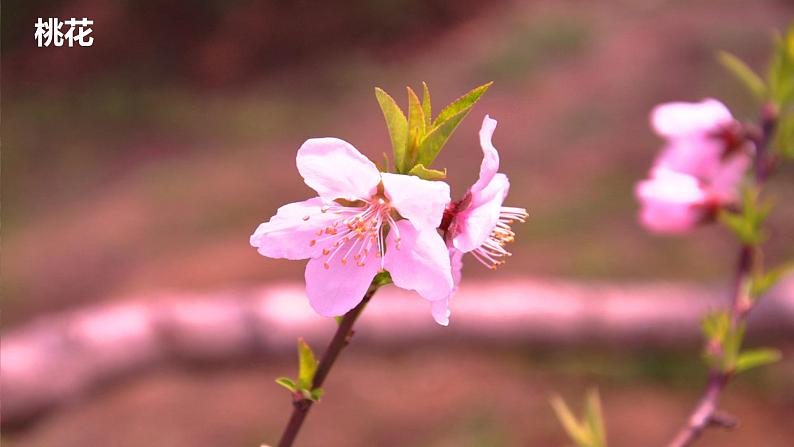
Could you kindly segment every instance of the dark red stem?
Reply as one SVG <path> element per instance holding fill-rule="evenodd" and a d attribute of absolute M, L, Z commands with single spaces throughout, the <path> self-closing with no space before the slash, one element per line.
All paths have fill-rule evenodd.
<path fill-rule="evenodd" d="M 372 285 L 360 303 L 353 309 L 344 315 L 335 333 L 319 363 L 313 380 L 312 389 L 321 388 L 332 367 L 342 350 L 348 343 L 353 334 L 353 325 L 361 312 L 380 286 Z M 292 446 L 308 413 L 314 402 L 296 393 L 293 402 L 293 411 L 277 447 L 288 447 Z"/>

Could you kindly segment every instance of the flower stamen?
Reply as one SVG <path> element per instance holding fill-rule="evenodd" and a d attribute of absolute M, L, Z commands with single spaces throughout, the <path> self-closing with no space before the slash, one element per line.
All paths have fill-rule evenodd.
<path fill-rule="evenodd" d="M 313 247 L 320 243 L 322 247 L 321 255 L 327 257 L 323 263 L 323 268 L 330 269 L 331 263 L 338 253 L 342 253 L 340 259 L 341 265 L 346 265 L 351 255 L 357 266 L 364 266 L 373 246 L 377 246 L 377 255 L 381 260 L 381 269 L 383 265 L 383 258 L 385 247 L 385 223 L 398 232 L 394 219 L 390 215 L 392 210 L 388 201 L 379 194 L 368 201 L 358 201 L 349 205 L 337 203 L 324 206 L 320 211 L 324 213 L 333 213 L 339 215 L 339 219 L 325 227 L 318 230 L 317 235 L 322 237 L 309 241 L 309 246 Z M 399 248 L 399 235 L 397 239 Z"/>
<path fill-rule="evenodd" d="M 525 222 L 528 217 L 527 211 L 523 208 L 507 207 L 501 207 L 499 219 L 488 237 L 483 244 L 471 252 L 476 259 L 488 268 L 494 270 L 500 266 L 505 264 L 506 258 L 513 255 L 505 249 L 506 245 L 514 241 L 515 235 L 510 226 L 514 221 Z"/>

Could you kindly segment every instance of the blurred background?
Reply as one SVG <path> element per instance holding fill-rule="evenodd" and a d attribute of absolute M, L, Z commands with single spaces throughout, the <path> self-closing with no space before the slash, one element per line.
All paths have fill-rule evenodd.
<path fill-rule="evenodd" d="M 660 144 L 647 127 L 647 112 L 658 102 L 719 97 L 742 119 L 757 117 L 754 101 L 715 61 L 716 50 L 729 50 L 760 70 L 766 65 L 773 29 L 784 29 L 794 16 L 791 1 L 712 0 L 534 1 L 355 0 L 350 2 L 29 0 L 3 3 L 2 52 L 3 221 L 2 292 L 4 338 L 52 315 L 126 300 L 143 301 L 198 294 L 203 297 L 302 281 L 303 263 L 262 258 L 248 244 L 248 235 L 283 203 L 305 199 L 310 193 L 294 167 L 295 151 L 307 137 L 334 136 L 345 139 L 376 161 L 391 145 L 372 88 L 379 85 L 405 105 L 404 86 L 428 82 L 436 110 L 478 84 L 496 82 L 455 133 L 434 166 L 448 168 L 453 196 L 461 196 L 477 175 L 481 154 L 475 134 L 485 113 L 500 121 L 494 138 L 512 186 L 508 204 L 528 208 L 531 220 L 518 228 L 511 261 L 495 274 L 467 259 L 464 284 L 507 284 L 522 280 L 581 285 L 668 284 L 719 289 L 729 284 L 735 249 L 730 235 L 714 226 L 680 238 L 652 237 L 636 224 L 633 184 L 645 175 Z M 563 445 L 567 442 L 546 401 L 554 391 L 576 402 L 590 384 L 601 388 L 612 446 L 662 445 L 684 419 L 704 381 L 697 337 L 674 345 L 644 345 L 642 341 L 557 343 L 554 339 L 468 344 L 460 333 L 437 327 L 428 314 L 420 330 L 433 332 L 430 343 L 352 344 L 331 375 L 324 402 L 312 412 L 298 445 L 470 446 Z M 45 413 L 10 423 L 4 414 L 3 440 L 7 446 L 167 445 L 172 446 L 256 445 L 275 441 L 289 414 L 289 396 L 272 381 L 275 376 L 295 374 L 293 348 L 280 346 L 228 362 L 163 362 L 71 397 Z M 794 345 L 789 332 L 763 340 L 790 354 L 780 364 L 744 375 L 728 391 L 724 406 L 742 420 L 735 433 L 709 432 L 699 446 L 788 446 L 794 438 Z M 790 203 L 794 168 L 781 169 L 769 189 L 779 197 L 766 256 L 771 263 L 794 257 L 794 206 Z M 36 48 L 33 34 L 36 17 L 93 18 L 93 47 Z M 311 324 L 332 330 L 332 321 L 313 316 Z M 405 304 L 425 307 L 418 298 Z"/>

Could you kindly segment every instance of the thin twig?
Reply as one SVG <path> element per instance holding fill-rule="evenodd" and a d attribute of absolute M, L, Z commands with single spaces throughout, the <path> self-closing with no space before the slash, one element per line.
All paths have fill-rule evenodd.
<path fill-rule="evenodd" d="M 379 285 L 372 285 L 359 304 L 353 309 L 345 314 L 318 365 L 312 384 L 312 389 L 321 388 L 331 368 L 342 350 L 349 342 L 353 334 L 353 325 L 361 312 L 378 289 Z M 314 402 L 296 393 L 293 402 L 293 411 L 286 427 L 279 442 L 278 447 L 291 447 L 306 417 Z"/>
<path fill-rule="evenodd" d="M 718 368 L 712 368 L 702 397 L 690 415 L 686 424 L 676 435 L 668 447 L 685 447 L 691 445 L 701 434 L 705 429 L 711 426 L 718 426 L 731 429 L 736 423 L 735 419 L 718 411 L 718 406 L 720 395 L 732 377 L 732 371 L 725 371 Z M 757 254 L 757 248 L 747 244 L 742 244 L 739 251 L 730 315 L 731 325 L 734 330 L 744 323 L 747 316 L 758 300 L 752 300 L 747 294 L 746 283 L 750 281 Z M 755 141 L 756 150 L 754 159 L 755 171 L 755 183 L 758 188 L 762 187 L 771 171 L 771 160 L 768 153 L 769 143 L 776 128 L 776 112 L 773 105 L 767 104 L 762 108 L 761 134 Z"/>
<path fill-rule="evenodd" d="M 669 447 L 685 447 L 691 445 L 701 434 L 704 430 L 710 426 L 719 426 L 727 428 L 731 428 L 735 424 L 728 424 L 722 423 L 726 418 L 716 416 L 719 414 L 717 408 L 720 396 L 727 384 L 730 378 L 730 374 L 713 368 L 710 372 L 705 391 L 697 405 L 691 413 L 686 425 L 677 433 L 674 439 L 670 442 Z"/>

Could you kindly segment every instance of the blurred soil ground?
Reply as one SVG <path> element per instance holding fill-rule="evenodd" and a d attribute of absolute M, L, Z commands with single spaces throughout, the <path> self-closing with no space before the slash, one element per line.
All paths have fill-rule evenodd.
<path fill-rule="evenodd" d="M 313 410 L 299 439 L 299 446 L 456 446 L 563 446 L 567 441 L 548 404 L 549 397 L 558 392 L 577 410 L 587 387 L 599 387 L 607 419 L 610 447 L 663 446 L 681 424 L 699 392 L 705 373 L 691 354 L 593 349 L 541 349 L 483 346 L 421 346 L 405 350 L 378 352 L 353 346 L 343 355 L 328 382 L 324 401 Z M 167 369 L 133 379 L 123 387 L 115 387 L 42 421 L 34 430 L 4 437 L 5 445 L 13 447 L 80 446 L 108 445 L 123 447 L 149 444 L 180 447 L 250 446 L 276 442 L 290 409 L 289 394 L 273 382 L 273 377 L 294 374 L 292 357 L 265 361 L 255 360 L 230 368 Z M 697 445 L 705 447 L 789 447 L 794 436 L 794 384 L 792 380 L 794 346 L 788 345 L 786 362 L 745 375 L 730 386 L 722 406 L 741 421 L 734 431 L 709 430 Z"/>

